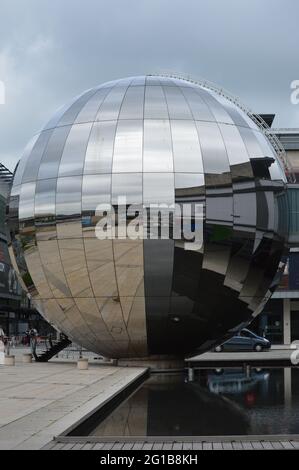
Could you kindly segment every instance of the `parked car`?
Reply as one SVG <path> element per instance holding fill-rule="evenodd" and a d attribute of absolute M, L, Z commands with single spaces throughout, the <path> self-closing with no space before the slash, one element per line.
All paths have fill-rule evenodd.
<path fill-rule="evenodd" d="M 259 352 L 266 349 L 270 349 L 271 345 L 270 341 L 265 338 L 259 336 L 247 329 L 242 329 L 238 334 L 234 336 L 224 343 L 220 345 L 218 345 L 215 349 L 216 352 L 227 351 L 248 351 L 253 350 Z"/>

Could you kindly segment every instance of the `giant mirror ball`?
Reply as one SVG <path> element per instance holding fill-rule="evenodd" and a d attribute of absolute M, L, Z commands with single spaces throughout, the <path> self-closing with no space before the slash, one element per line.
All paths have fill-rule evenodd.
<path fill-rule="evenodd" d="M 10 200 L 10 225 L 14 263 L 37 308 L 45 318 L 76 343 L 90 350 L 111 358 L 181 357 L 210 349 L 250 322 L 262 309 L 277 284 L 284 265 L 288 232 L 285 175 L 279 159 L 267 136 L 243 109 L 216 90 L 185 79 L 157 76 L 137 76 L 109 82 L 85 92 L 59 111 L 27 147 L 15 173 Z M 147 209 L 150 205 L 163 204 L 168 207 L 187 203 L 201 211 L 201 223 L 193 222 L 202 232 L 202 243 L 161 235 L 162 217 L 158 219 L 158 238 L 113 237 L 98 238 L 95 230 L 105 215 L 108 221 L 112 213 L 96 211 L 99 204 L 114 208 L 125 197 L 125 213 L 132 204 Z M 119 207 L 115 211 L 116 224 L 121 225 Z M 147 233 L 148 229 L 144 220 L 143 232 Z"/>

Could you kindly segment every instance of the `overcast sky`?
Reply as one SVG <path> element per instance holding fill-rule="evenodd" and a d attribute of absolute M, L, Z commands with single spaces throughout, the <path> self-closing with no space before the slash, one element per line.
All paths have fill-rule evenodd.
<path fill-rule="evenodd" d="M 299 105 L 292 105 L 290 101 L 290 83 L 299 78 L 299 0 L 25 0 L 0 0 L 0 80 L 6 84 L 6 105 L 0 105 L 0 161 L 13 170 L 29 138 L 40 129 L 60 105 L 86 89 L 108 80 L 133 75 L 170 70 L 208 79 L 229 90 L 257 113 L 276 113 L 275 127 L 299 127 Z"/>

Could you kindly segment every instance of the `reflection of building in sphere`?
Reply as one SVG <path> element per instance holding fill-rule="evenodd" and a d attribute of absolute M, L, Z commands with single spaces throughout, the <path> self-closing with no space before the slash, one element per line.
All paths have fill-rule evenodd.
<path fill-rule="evenodd" d="M 22 278 L 41 312 L 62 331 L 87 348 L 109 357 L 140 357 L 169 354 L 182 355 L 208 349 L 228 335 L 232 329 L 247 324 L 266 302 L 277 281 L 277 271 L 284 253 L 287 234 L 287 207 L 285 199 L 285 176 L 274 150 L 262 131 L 243 110 L 220 94 L 205 87 L 182 79 L 149 76 L 129 78 L 108 83 L 87 91 L 57 113 L 44 129 L 29 144 L 15 174 L 10 206 L 11 226 L 14 251 Z M 148 208 L 152 204 L 199 204 L 203 211 L 203 244 L 186 247 L 183 239 L 99 239 L 95 237 L 95 226 L 101 219 L 95 208 L 100 204 L 117 205 L 119 196 L 126 196 L 126 211 L 131 204 Z"/>
<path fill-rule="evenodd" d="M 6 213 L 7 199 L 12 185 L 13 175 L 1 162 L 0 164 L 0 303 L 2 312 L 8 312 L 18 308 L 21 297 L 21 292 L 20 287 L 17 282 L 17 278 L 15 273 L 11 266 L 10 256 L 8 252 L 7 229 L 5 221 L 6 219 Z M 7 318 L 1 320 L 5 323 L 5 329 L 7 329 Z M 14 283 L 10 282 L 14 276 Z"/>

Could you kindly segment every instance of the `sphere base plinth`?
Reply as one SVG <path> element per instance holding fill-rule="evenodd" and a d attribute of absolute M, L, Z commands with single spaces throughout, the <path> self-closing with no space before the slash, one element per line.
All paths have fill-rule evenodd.
<path fill-rule="evenodd" d="M 183 370 L 185 366 L 184 358 L 168 356 L 153 356 L 148 358 L 140 358 L 118 359 L 116 362 L 118 366 L 129 367 L 148 367 L 152 371 L 166 371 Z"/>

